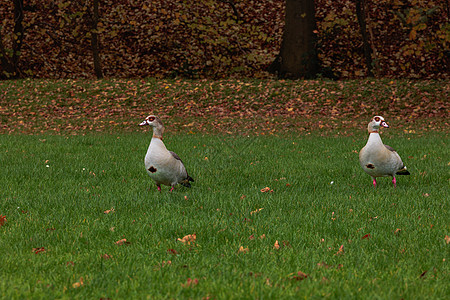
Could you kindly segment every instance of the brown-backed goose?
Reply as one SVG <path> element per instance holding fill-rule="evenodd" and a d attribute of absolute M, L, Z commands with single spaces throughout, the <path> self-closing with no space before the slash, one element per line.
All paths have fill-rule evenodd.
<path fill-rule="evenodd" d="M 395 188 L 396 184 L 396 180 L 395 175 L 408 175 L 410 174 L 397 152 L 391 147 L 387 145 L 384 145 L 378 132 L 380 127 L 389 127 L 382 116 L 375 116 L 368 125 L 369 138 L 365 146 L 361 150 L 359 154 L 359 162 L 364 171 L 372 177 L 374 186 L 376 187 L 376 177 L 384 177 L 391 176 L 393 177 L 392 181 Z"/>
<path fill-rule="evenodd" d="M 138 125 L 143 126 L 148 125 L 153 127 L 153 135 L 145 157 L 145 165 L 147 172 L 151 178 L 155 181 L 158 191 L 162 191 L 160 185 L 163 184 L 171 187 L 170 191 L 174 190 L 174 186 L 178 183 L 186 187 L 190 187 L 191 186 L 189 182 L 194 180 L 189 176 L 183 163 L 179 156 L 175 153 L 167 149 L 162 140 L 162 136 L 164 131 L 164 127 L 160 119 L 157 116 L 151 115 Z"/>

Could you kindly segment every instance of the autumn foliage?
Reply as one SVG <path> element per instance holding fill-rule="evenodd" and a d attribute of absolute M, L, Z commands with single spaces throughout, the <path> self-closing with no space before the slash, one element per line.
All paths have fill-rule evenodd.
<path fill-rule="evenodd" d="M 104 76 L 115 77 L 171 77 L 180 76 L 188 78 L 222 78 L 231 76 L 268 77 L 266 70 L 279 51 L 284 24 L 284 0 L 256 1 L 187 0 L 145 1 L 100 1 L 100 19 L 96 30 L 100 37 L 100 51 Z M 428 1 L 380 0 L 366 2 L 366 17 L 369 40 L 371 45 L 375 76 L 422 78 L 448 78 L 450 31 L 448 4 L 445 0 Z M 20 53 L 19 68 L 21 77 L 84 78 L 94 77 L 90 36 L 93 30 L 92 0 L 82 2 L 66 0 L 44 1 L 32 0 L 26 2 L 24 8 L 24 38 Z M 367 71 L 364 60 L 360 33 L 353 0 L 316 0 L 316 12 L 319 56 L 325 69 L 340 78 L 356 78 L 365 76 Z M 13 41 L 19 38 L 13 32 L 14 22 L 13 3 L 3 0 L 0 4 L 0 37 L 4 50 L 3 56 L 13 57 Z M 5 70 L 0 69 L 1 76 L 6 79 Z"/>

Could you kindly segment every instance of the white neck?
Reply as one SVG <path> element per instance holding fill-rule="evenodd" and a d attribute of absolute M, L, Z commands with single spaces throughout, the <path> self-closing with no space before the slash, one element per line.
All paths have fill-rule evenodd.
<path fill-rule="evenodd" d="M 370 145 L 383 144 L 380 136 L 378 132 L 371 132 L 369 135 L 369 137 L 366 145 Z"/>

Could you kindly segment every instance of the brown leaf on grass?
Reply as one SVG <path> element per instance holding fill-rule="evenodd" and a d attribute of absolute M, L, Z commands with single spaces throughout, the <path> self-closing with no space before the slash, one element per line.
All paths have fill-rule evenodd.
<path fill-rule="evenodd" d="M 188 278 L 186 282 L 187 283 L 183 283 L 180 285 L 184 288 L 187 288 L 192 287 L 198 285 L 199 280 L 196 278 L 193 279 L 189 278 Z"/>
<path fill-rule="evenodd" d="M 131 243 L 126 240 L 128 239 L 123 238 L 125 239 L 118 240 L 120 241 L 115 242 L 115 244 L 120 245 L 129 244 Z"/>
<path fill-rule="evenodd" d="M 240 246 L 239 250 L 238 248 L 238 253 L 248 253 L 249 252 L 249 248 L 245 248 L 242 246 Z"/>
<path fill-rule="evenodd" d="M 278 250 L 279 248 L 280 250 L 280 245 L 277 239 L 273 247 L 273 248 Z"/>
<path fill-rule="evenodd" d="M 264 209 L 265 208 L 260 208 L 255 210 L 251 212 L 250 211 L 250 215 L 251 215 L 255 214 Z"/>
<path fill-rule="evenodd" d="M 329 265 L 322 261 L 323 262 L 317 263 L 318 268 L 319 267 L 323 267 L 327 269 L 331 266 Z"/>
<path fill-rule="evenodd" d="M 308 276 L 309 275 L 301 271 L 298 271 L 296 276 L 295 274 L 292 278 L 294 280 L 300 281 L 306 279 Z"/>
<path fill-rule="evenodd" d="M 84 278 L 80 277 L 79 281 L 72 284 L 73 289 L 74 288 L 77 288 L 83 286 L 84 284 L 83 279 Z"/>
<path fill-rule="evenodd" d="M 446 235 L 444 239 L 445 239 L 446 244 L 449 244 L 450 242 L 450 236 Z"/>
<path fill-rule="evenodd" d="M 34 252 L 34 254 L 38 254 L 44 252 L 46 252 L 46 249 L 44 247 L 40 247 L 38 248 L 34 248 L 33 247 L 32 252 Z"/>
<path fill-rule="evenodd" d="M 179 254 L 178 253 L 176 250 L 172 249 L 167 249 L 167 253 L 175 255 Z"/>
<path fill-rule="evenodd" d="M 342 244 L 339 249 L 335 255 L 343 255 L 344 253 L 344 245 Z"/>
<path fill-rule="evenodd" d="M 190 234 L 188 235 L 187 235 L 182 238 L 181 238 L 176 239 L 184 244 L 186 244 L 190 245 L 190 244 L 195 242 L 196 238 L 196 234 Z"/>
<path fill-rule="evenodd" d="M 66 261 L 66 266 L 74 266 L 74 262 L 72 261 L 68 261 L 67 263 Z"/>
<path fill-rule="evenodd" d="M 261 188 L 261 192 L 266 193 L 264 192 L 268 192 L 273 193 L 273 189 L 269 188 L 270 187 L 266 187 L 262 189 Z"/>
<path fill-rule="evenodd" d="M 363 236 L 362 239 L 367 239 L 371 238 L 371 235 L 369 234 L 367 234 Z"/>
<path fill-rule="evenodd" d="M 114 213 L 116 211 L 114 210 L 116 209 L 112 208 L 108 210 L 106 210 L 105 209 L 104 214 Z"/>
<path fill-rule="evenodd" d="M 399 229 L 398 227 L 394 232 L 394 234 L 398 235 L 401 231 L 400 227 Z"/>
<path fill-rule="evenodd" d="M 110 259 L 113 257 L 111 255 L 107 254 L 103 254 L 101 257 L 106 260 Z"/>
<path fill-rule="evenodd" d="M 4 225 L 7 221 L 6 216 L 0 215 L 0 227 Z"/>
<path fill-rule="evenodd" d="M 420 276 L 420 278 L 425 278 L 423 277 L 427 274 L 428 270 L 427 270 L 423 272 L 422 272 Z"/>

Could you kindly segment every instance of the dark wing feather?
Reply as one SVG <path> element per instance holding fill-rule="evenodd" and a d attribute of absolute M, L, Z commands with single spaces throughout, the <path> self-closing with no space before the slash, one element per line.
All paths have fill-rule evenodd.
<path fill-rule="evenodd" d="M 186 169 L 187 178 L 183 181 L 185 182 L 179 183 L 182 184 L 183 186 L 190 187 L 190 185 L 189 181 L 194 181 L 194 179 L 187 174 L 187 170 Z M 169 151 L 173 157 L 177 160 L 178 160 L 182 163 L 183 163 L 181 159 L 175 152 L 171 151 Z"/>
<path fill-rule="evenodd" d="M 391 146 L 387 145 L 384 145 L 387 149 L 393 152 L 395 152 L 395 148 L 394 150 Z"/>
<path fill-rule="evenodd" d="M 173 151 L 169 151 L 174 158 L 182 162 L 181 158 L 174 152 Z"/>

